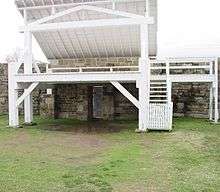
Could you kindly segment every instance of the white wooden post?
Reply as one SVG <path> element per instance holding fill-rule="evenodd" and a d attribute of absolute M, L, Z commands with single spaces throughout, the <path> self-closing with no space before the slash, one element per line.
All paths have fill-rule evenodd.
<path fill-rule="evenodd" d="M 214 118 L 214 122 L 217 123 L 219 118 L 218 105 L 218 58 L 216 58 L 215 61 L 215 86 L 214 90 L 215 102 L 215 111 Z"/>
<path fill-rule="evenodd" d="M 213 120 L 213 83 L 210 83 L 210 88 L 209 103 L 209 120 Z"/>
<path fill-rule="evenodd" d="M 148 127 L 149 115 L 149 107 L 150 87 L 150 69 L 148 55 L 149 55 L 148 50 L 148 25 L 146 24 L 142 24 L 140 27 L 140 32 L 141 52 L 141 56 L 139 59 L 139 64 L 140 76 L 138 84 L 139 92 L 139 131 L 146 131 Z"/>
<path fill-rule="evenodd" d="M 25 53 L 24 56 L 24 73 L 27 74 L 31 74 L 32 72 L 32 39 L 32 35 L 30 31 L 26 30 L 25 29 L 24 36 L 24 49 Z M 32 123 L 33 119 L 33 107 L 32 98 L 32 94 L 31 94 L 27 96 L 24 101 L 24 113 L 25 119 L 24 117 L 25 123 L 29 124 Z M 26 26 L 27 24 L 27 12 L 28 11 L 24 10 L 24 20 Z"/>
<path fill-rule="evenodd" d="M 213 84 L 211 81 L 210 85 L 210 89 L 209 102 L 209 119 L 210 121 L 213 120 Z M 210 69 L 209 74 L 212 75 L 213 75 L 213 62 L 208 63 L 210 64 Z"/>
<path fill-rule="evenodd" d="M 12 127 L 18 127 L 19 125 L 19 118 L 18 107 L 16 106 L 16 102 L 18 97 L 18 93 L 17 89 L 16 82 L 14 79 L 14 76 L 16 72 L 17 74 L 16 70 L 15 63 L 8 63 L 8 96 L 9 102 L 9 126 Z"/>
<path fill-rule="evenodd" d="M 146 0 L 146 7 L 145 12 L 145 16 L 148 17 L 150 16 L 149 9 L 150 11 L 149 6 L 149 0 Z"/>
<path fill-rule="evenodd" d="M 170 72 L 169 65 L 169 61 L 166 61 L 166 73 L 167 81 L 166 79 L 167 87 L 167 102 L 170 106 L 172 94 L 172 84 L 170 78 Z"/>
<path fill-rule="evenodd" d="M 50 67 L 49 69 L 49 64 L 46 64 L 46 73 L 52 74 L 50 73 L 52 73 L 52 69 Z M 52 89 L 47 89 L 47 93 L 48 95 L 52 95 Z"/>

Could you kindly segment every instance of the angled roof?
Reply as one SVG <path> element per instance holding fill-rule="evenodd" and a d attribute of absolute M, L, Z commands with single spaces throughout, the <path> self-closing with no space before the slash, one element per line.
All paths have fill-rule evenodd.
<path fill-rule="evenodd" d="M 46 31 L 33 32 L 33 34 L 48 59 L 84 58 L 96 57 L 139 56 L 140 54 L 140 47 L 139 26 L 135 25 L 129 25 L 125 26 L 119 26 L 87 28 L 68 29 L 53 31 Z M 76 2 L 82 4 L 87 3 L 88 7 L 94 6 L 95 5 L 102 8 L 111 9 L 112 5 L 110 1 L 102 0 L 97 1 L 89 0 L 80 1 L 76 0 L 15 0 L 16 4 L 22 15 L 23 13 L 22 8 L 27 8 L 28 22 L 35 22 L 40 19 L 45 23 L 53 23 L 73 21 L 104 19 L 124 18 L 127 15 L 117 15 L 110 12 L 103 12 L 86 8 L 82 10 L 71 12 L 67 15 L 63 15 L 48 21 L 41 18 L 51 16 L 51 5 L 53 5 L 58 13 L 68 9 L 74 7 Z M 144 16 L 146 2 L 142 0 L 129 0 L 116 2 L 116 10 Z M 157 0 L 150 0 L 150 16 L 153 16 L 156 23 L 150 26 L 149 31 L 149 52 L 152 56 L 156 55 L 157 49 L 156 40 L 157 42 Z"/>

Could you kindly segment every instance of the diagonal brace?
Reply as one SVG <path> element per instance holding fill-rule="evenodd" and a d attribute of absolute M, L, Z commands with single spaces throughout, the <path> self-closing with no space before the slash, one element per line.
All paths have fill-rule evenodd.
<path fill-rule="evenodd" d="M 36 83 L 32 83 L 27 89 L 25 89 L 23 94 L 17 99 L 16 106 L 18 107 L 24 100 L 28 95 L 30 95 L 33 90 L 37 87 L 39 83 L 38 82 L 34 82 Z"/>
<path fill-rule="evenodd" d="M 111 81 L 111 84 L 117 88 L 126 98 L 130 101 L 138 108 L 139 108 L 139 101 L 131 94 L 122 86 L 119 82 Z"/>

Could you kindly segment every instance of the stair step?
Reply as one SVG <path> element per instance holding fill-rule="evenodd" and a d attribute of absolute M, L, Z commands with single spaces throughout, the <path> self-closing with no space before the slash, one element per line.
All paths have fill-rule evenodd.
<path fill-rule="evenodd" d="M 160 91 L 156 90 L 157 91 L 153 90 L 150 90 L 150 93 L 167 93 L 167 91 L 162 91 L 158 90 Z"/>
<path fill-rule="evenodd" d="M 150 87 L 150 89 L 167 89 L 167 87 Z"/>
<path fill-rule="evenodd" d="M 168 101 L 169 100 L 150 100 L 151 103 L 162 103 L 163 102 L 164 103 Z"/>
<path fill-rule="evenodd" d="M 151 99 L 153 97 L 157 98 L 155 97 L 160 98 L 166 98 L 168 96 L 166 95 L 150 95 Z"/>
<path fill-rule="evenodd" d="M 150 82 L 151 86 L 152 84 L 157 85 L 166 85 L 168 83 L 164 82 Z"/>

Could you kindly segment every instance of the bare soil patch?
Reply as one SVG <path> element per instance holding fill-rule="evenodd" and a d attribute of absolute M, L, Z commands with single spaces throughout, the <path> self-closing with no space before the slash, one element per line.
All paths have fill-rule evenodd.
<path fill-rule="evenodd" d="M 101 121 L 89 121 L 91 122 L 87 122 L 80 124 L 72 126 L 63 125 L 59 124 L 51 124 L 47 127 L 44 129 L 51 131 L 58 131 L 64 132 L 81 133 L 91 134 L 104 133 L 109 133 L 120 132 L 121 130 L 127 128 L 125 127 L 127 126 L 114 123 Z"/>

